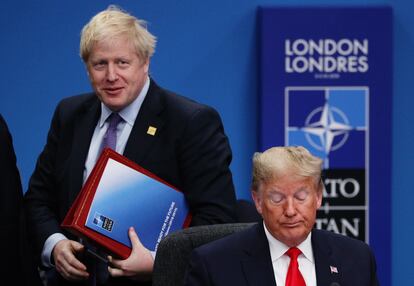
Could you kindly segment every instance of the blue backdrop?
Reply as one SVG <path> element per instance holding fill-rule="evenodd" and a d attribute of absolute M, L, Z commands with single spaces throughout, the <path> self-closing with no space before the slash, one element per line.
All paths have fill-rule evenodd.
<path fill-rule="evenodd" d="M 260 83 L 260 110 L 259 149 L 265 149 L 275 145 L 301 145 L 324 160 L 324 180 L 326 188 L 322 205 L 318 212 L 316 223 L 318 228 L 331 230 L 369 242 L 375 252 L 379 269 L 389 269 L 391 265 L 391 214 L 390 209 L 391 187 L 391 136 L 392 68 L 392 9 L 384 6 L 369 8 L 343 6 L 324 8 L 272 8 L 264 7 L 259 13 L 261 38 Z M 337 52 L 324 54 L 305 48 L 311 40 L 315 43 L 323 42 L 339 48 Z M 366 43 L 366 51 L 354 49 L 352 55 L 347 55 L 340 47 L 351 38 L 355 43 Z M 354 180 L 355 185 L 346 183 L 348 190 L 355 190 L 354 194 L 345 196 L 335 192 L 341 188 L 337 182 L 333 188 L 331 181 Z M 390 285 L 391 281 L 389 271 L 379 271 L 378 276 L 381 285 Z M 353 233 L 343 229 L 345 220 L 359 229 Z M 309 59 L 325 61 L 325 67 L 313 67 Z M 349 68 L 355 59 L 355 70 Z M 341 59 L 345 64 L 339 69 Z M 327 119 L 322 116 L 326 111 Z"/>
<path fill-rule="evenodd" d="M 176 0 L 169 1 L 155 0 L 126 0 L 115 2 L 125 9 L 149 22 L 149 29 L 160 39 L 150 67 L 151 74 L 160 85 L 204 103 L 214 106 L 221 114 L 233 151 L 232 169 L 239 198 L 249 198 L 251 155 L 257 148 L 258 52 L 257 7 L 263 5 L 370 5 L 387 4 L 394 8 L 394 63 L 392 179 L 392 285 L 410 285 L 414 279 L 410 257 L 414 250 L 411 237 L 414 233 L 414 225 L 411 220 L 414 214 L 411 203 L 414 199 L 410 178 L 411 174 L 411 164 L 414 160 L 414 127 L 410 124 L 413 120 L 411 108 L 414 98 L 411 94 L 413 76 L 411 68 L 414 64 L 414 18 L 412 14 L 414 2 L 407 0 L 382 1 L 378 0 L 301 0 L 212 0 L 208 1 Z M 62 98 L 90 90 L 84 67 L 78 55 L 79 34 L 83 25 L 96 13 L 114 2 L 102 0 L 84 1 L 17 0 L 2 2 L 0 21 L 1 41 L 0 49 L 1 59 L 0 84 L 3 89 L 0 102 L 0 111 L 7 121 L 12 132 L 19 165 L 25 187 L 32 171 L 37 157 L 44 144 L 52 113 L 57 102 Z M 391 269 L 378 269 L 388 273 Z"/>

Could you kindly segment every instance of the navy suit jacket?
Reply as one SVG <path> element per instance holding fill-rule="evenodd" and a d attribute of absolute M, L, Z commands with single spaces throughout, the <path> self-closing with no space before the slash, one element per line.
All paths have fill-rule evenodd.
<path fill-rule="evenodd" d="M 189 268 L 187 272 L 185 285 L 190 286 L 210 285 L 219 286 L 236 285 L 241 286 L 276 285 L 268 242 L 264 231 L 263 224 L 259 223 L 250 228 L 197 248 L 192 254 Z M 374 257 L 368 245 L 360 241 L 326 231 L 313 229 L 312 234 L 312 245 L 315 261 L 317 286 L 371 286 L 378 285 L 376 274 L 376 265 Z M 330 266 L 336 267 L 338 273 L 332 273 Z"/>
<path fill-rule="evenodd" d="M 136 119 L 124 151 L 125 156 L 183 191 L 193 214 L 192 225 L 223 223 L 234 221 L 235 197 L 233 182 L 229 167 L 232 156 L 228 140 L 224 132 L 220 117 L 214 109 L 162 89 L 151 80 L 149 90 Z M 94 93 L 63 99 L 55 110 L 45 147 L 38 159 L 35 170 L 29 182 L 29 189 L 25 196 L 25 206 L 31 232 L 39 257 L 45 241 L 52 233 L 61 232 L 73 237 L 61 229 L 60 224 L 81 188 L 85 162 L 92 136 L 101 112 L 100 102 Z M 157 128 L 155 136 L 147 135 L 149 125 Z"/>

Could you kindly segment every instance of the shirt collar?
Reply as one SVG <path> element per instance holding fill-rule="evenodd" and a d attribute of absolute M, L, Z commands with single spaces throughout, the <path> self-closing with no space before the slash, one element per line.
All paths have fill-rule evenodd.
<path fill-rule="evenodd" d="M 119 114 L 125 122 L 131 126 L 133 125 L 141 107 L 144 100 L 148 92 L 150 84 L 150 80 L 148 76 L 147 77 L 145 83 L 139 94 L 135 100 L 130 104 L 121 110 Z M 101 114 L 99 122 L 99 127 L 102 128 L 106 121 L 109 116 L 111 115 L 112 111 L 105 105 L 101 101 Z"/>
<path fill-rule="evenodd" d="M 273 262 L 278 259 L 285 254 L 289 247 L 275 238 L 268 230 L 263 220 L 263 224 L 265 232 L 269 245 L 272 262 Z M 314 264 L 314 259 L 311 241 L 311 236 L 312 232 L 310 232 L 305 240 L 297 246 L 301 251 L 304 256 L 310 261 Z"/>

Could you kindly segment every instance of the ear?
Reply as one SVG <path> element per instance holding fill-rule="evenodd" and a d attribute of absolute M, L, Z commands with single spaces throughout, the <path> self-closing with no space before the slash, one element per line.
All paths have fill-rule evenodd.
<path fill-rule="evenodd" d="M 90 67 L 89 63 L 85 63 L 85 67 L 87 75 L 89 79 L 90 81 L 91 79 Z"/>
<path fill-rule="evenodd" d="M 259 214 L 262 215 L 262 195 L 257 191 L 252 190 L 251 192 L 252 198 L 255 204 L 256 209 Z"/>
<path fill-rule="evenodd" d="M 317 209 L 319 209 L 322 203 L 323 193 L 323 189 L 319 189 L 321 190 L 316 190 L 317 194 Z"/>
<path fill-rule="evenodd" d="M 146 58 L 144 62 L 143 61 L 143 66 L 144 72 L 148 74 L 149 70 L 149 58 Z"/>

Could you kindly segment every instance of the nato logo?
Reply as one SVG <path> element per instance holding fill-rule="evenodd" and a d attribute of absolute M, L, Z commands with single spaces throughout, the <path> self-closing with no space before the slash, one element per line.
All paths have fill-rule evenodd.
<path fill-rule="evenodd" d="M 367 87 L 286 87 L 285 92 L 285 145 L 300 145 L 305 147 L 313 154 L 323 159 L 325 169 L 364 169 L 368 160 L 368 105 L 369 91 Z"/>
<path fill-rule="evenodd" d="M 113 224 L 113 220 L 104 216 L 97 212 L 95 212 L 93 219 L 93 223 L 99 227 L 111 232 L 112 230 Z"/>

